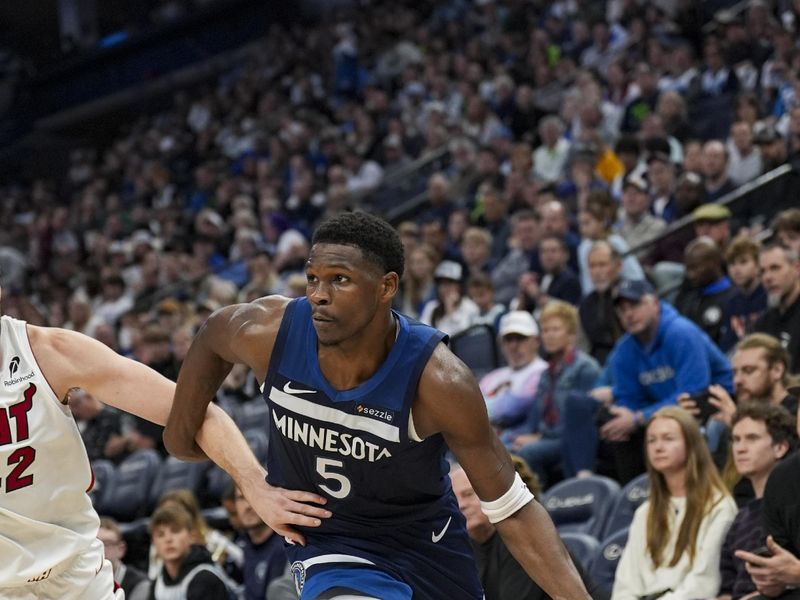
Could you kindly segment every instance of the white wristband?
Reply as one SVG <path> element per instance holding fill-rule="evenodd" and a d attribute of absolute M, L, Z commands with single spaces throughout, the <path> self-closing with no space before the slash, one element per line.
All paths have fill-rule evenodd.
<path fill-rule="evenodd" d="M 490 522 L 494 524 L 511 516 L 535 498 L 523 481 L 517 472 L 514 481 L 509 489 L 500 497 L 495 500 L 487 502 L 480 501 L 481 509 L 488 518 Z"/>

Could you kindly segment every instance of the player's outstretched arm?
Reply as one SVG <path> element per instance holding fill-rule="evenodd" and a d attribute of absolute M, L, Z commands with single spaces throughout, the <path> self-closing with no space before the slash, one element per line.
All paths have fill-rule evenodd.
<path fill-rule="evenodd" d="M 466 473 L 479 498 L 485 503 L 507 497 L 515 484 L 515 471 L 509 455 L 490 426 L 483 398 L 475 380 L 468 368 L 445 347 L 441 344 L 435 351 L 423 373 L 414 410 L 415 427 L 421 436 L 426 437 L 441 432 Z M 554 599 L 586 600 L 589 596 L 545 509 L 538 502 L 528 501 L 495 524 L 508 548 L 530 576 Z M 502 508 L 498 508 L 497 514 L 502 514 Z"/>
<path fill-rule="evenodd" d="M 123 357 L 99 342 L 82 334 L 62 329 L 29 326 L 28 332 L 35 357 L 57 397 L 64 399 L 71 388 L 79 387 L 87 390 L 104 403 L 162 425 L 167 423 L 176 387 L 174 383 L 141 363 Z M 320 518 L 330 517 L 330 512 L 305 503 L 324 504 L 325 499 L 315 494 L 274 488 L 265 483 L 265 470 L 258 462 L 235 423 L 217 406 L 206 403 L 196 408 L 201 426 L 197 434 L 200 451 L 229 473 L 259 515 L 278 533 L 299 543 L 305 541 L 290 525 L 317 526 Z"/>
<path fill-rule="evenodd" d="M 175 395 L 164 434 L 164 442 L 170 453 L 184 460 L 197 460 L 205 457 L 195 441 L 195 437 L 203 422 L 205 410 L 234 364 L 241 363 L 250 367 L 255 373 L 259 381 L 263 381 L 285 304 L 281 298 L 267 298 L 247 304 L 231 305 L 215 311 L 202 326 L 193 341 L 179 373 Z"/>
<path fill-rule="evenodd" d="M 229 306 L 217 311 L 210 316 L 195 338 L 180 371 L 174 398 L 164 434 L 165 444 L 170 453 L 186 460 L 204 457 L 203 450 L 219 465 L 230 474 L 254 509 L 271 528 L 281 535 L 303 545 L 305 539 L 291 525 L 318 526 L 321 518 L 331 517 L 330 512 L 312 504 L 323 504 L 327 501 L 317 494 L 278 488 L 268 485 L 265 480 L 266 472 L 253 455 L 241 433 L 231 419 L 220 408 L 208 404 L 235 362 L 250 366 L 259 381 L 264 379 L 288 298 L 268 297 L 246 304 Z"/>

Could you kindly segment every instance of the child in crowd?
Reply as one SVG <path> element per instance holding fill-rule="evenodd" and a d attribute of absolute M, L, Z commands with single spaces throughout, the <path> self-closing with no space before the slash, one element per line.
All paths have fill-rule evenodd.
<path fill-rule="evenodd" d="M 151 519 L 149 528 L 157 556 L 164 563 L 154 581 L 149 595 L 150 600 L 229 600 L 229 594 L 223 573 L 214 563 L 205 547 L 195 543 L 197 532 L 191 515 L 183 508 L 176 504 L 168 504 L 157 509 Z"/>

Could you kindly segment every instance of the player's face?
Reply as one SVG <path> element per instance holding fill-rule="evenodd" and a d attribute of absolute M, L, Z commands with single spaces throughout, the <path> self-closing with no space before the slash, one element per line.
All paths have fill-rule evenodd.
<path fill-rule="evenodd" d="M 687 461 L 687 453 L 685 440 L 679 424 L 675 419 L 660 417 L 652 420 L 647 429 L 646 439 L 647 457 L 649 462 L 655 470 L 663 474 L 667 474 L 685 469 Z"/>
<path fill-rule="evenodd" d="M 306 296 L 311 305 L 312 320 L 320 345 L 335 346 L 361 333 L 373 319 L 384 301 L 384 293 L 387 280 L 393 274 L 383 275 L 377 266 L 365 259 L 360 248 L 335 244 L 317 244 L 312 247 L 306 266 L 307 285 Z"/>
<path fill-rule="evenodd" d="M 191 546 L 194 541 L 194 537 L 188 529 L 165 525 L 158 525 L 153 532 L 153 543 L 157 554 L 163 561 L 176 561 L 180 559 L 188 553 Z"/>

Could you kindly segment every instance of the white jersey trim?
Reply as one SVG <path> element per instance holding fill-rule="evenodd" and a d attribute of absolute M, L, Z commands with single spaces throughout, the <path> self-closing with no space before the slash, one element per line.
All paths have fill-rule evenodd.
<path fill-rule="evenodd" d="M 365 431 L 390 442 L 400 443 L 400 432 L 398 427 L 367 417 L 349 414 L 337 409 L 320 405 L 316 403 L 285 393 L 272 386 L 270 393 L 270 400 L 285 409 L 300 415 L 343 426 L 353 430 Z"/>

